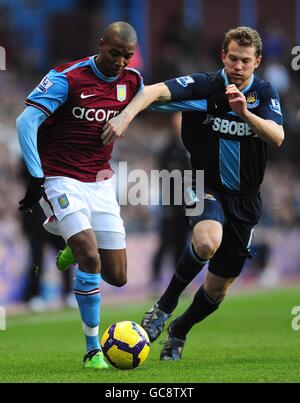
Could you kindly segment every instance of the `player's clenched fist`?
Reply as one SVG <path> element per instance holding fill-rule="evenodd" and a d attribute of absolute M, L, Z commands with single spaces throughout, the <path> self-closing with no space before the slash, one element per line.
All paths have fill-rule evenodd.
<path fill-rule="evenodd" d="M 44 190 L 44 186 L 45 178 L 39 178 L 31 177 L 29 184 L 27 188 L 25 196 L 19 203 L 19 210 L 22 211 L 28 212 L 32 212 L 31 209 L 39 202 L 42 197 Z"/>
<path fill-rule="evenodd" d="M 103 128 L 103 132 L 101 136 L 101 139 L 104 145 L 110 144 L 111 143 L 117 139 L 123 136 L 124 136 L 126 130 L 130 122 L 126 120 L 126 114 L 122 113 L 121 114 L 113 118 L 107 122 Z"/>

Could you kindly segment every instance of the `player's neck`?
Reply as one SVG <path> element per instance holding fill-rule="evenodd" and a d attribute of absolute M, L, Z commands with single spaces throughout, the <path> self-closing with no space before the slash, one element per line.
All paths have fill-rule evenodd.
<path fill-rule="evenodd" d="M 253 79 L 253 76 L 251 76 L 248 80 L 239 86 L 237 86 L 238 90 L 242 92 L 244 90 L 248 87 Z"/>
<path fill-rule="evenodd" d="M 108 76 L 106 72 L 104 67 L 103 69 L 103 63 L 101 62 L 101 58 L 99 54 L 95 57 L 94 58 L 94 64 L 98 70 L 100 74 L 109 80 L 117 79 L 119 77 L 117 76 Z"/>
<path fill-rule="evenodd" d="M 249 78 L 248 80 L 247 80 L 243 83 L 239 85 L 236 84 L 237 87 L 240 92 L 244 91 L 247 87 L 252 85 L 254 78 L 254 74 L 252 74 Z M 222 73 L 221 73 L 226 87 L 231 83 L 225 68 L 223 68 Z"/>

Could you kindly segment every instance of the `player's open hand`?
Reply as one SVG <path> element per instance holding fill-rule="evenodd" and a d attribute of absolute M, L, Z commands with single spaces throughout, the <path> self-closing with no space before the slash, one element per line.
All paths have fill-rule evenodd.
<path fill-rule="evenodd" d="M 39 202 L 42 197 L 44 190 L 44 186 L 45 178 L 39 178 L 31 177 L 29 184 L 27 188 L 25 196 L 19 203 L 19 210 L 28 213 L 32 213 L 32 210 L 35 205 Z"/>
<path fill-rule="evenodd" d="M 110 144 L 120 137 L 123 137 L 128 126 L 126 122 L 125 116 L 122 115 L 124 114 L 121 114 L 117 116 L 108 121 L 103 128 L 103 132 L 101 135 L 101 139 L 104 145 L 106 145 Z"/>
<path fill-rule="evenodd" d="M 226 89 L 226 93 L 228 96 L 229 106 L 230 104 L 231 109 L 235 112 L 240 116 L 246 115 L 247 111 L 247 104 L 246 99 L 243 93 L 239 91 L 236 85 L 232 84 L 228 85 Z"/>

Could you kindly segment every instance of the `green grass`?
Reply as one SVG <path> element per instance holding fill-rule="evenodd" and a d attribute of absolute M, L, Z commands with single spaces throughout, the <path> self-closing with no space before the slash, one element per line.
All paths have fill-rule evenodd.
<path fill-rule="evenodd" d="M 218 311 L 202 323 L 194 327 L 190 333 L 181 362 L 159 362 L 159 354 L 161 346 L 158 341 L 152 345 L 149 357 L 141 367 L 134 370 L 123 371 L 112 368 L 107 371 L 99 371 L 83 370 L 81 362 L 84 350 L 84 342 L 81 330 L 81 325 L 77 311 L 64 311 L 7 318 L 7 331 L 0 331 L 0 382 L 100 382 L 111 383 L 174 382 L 178 383 L 223 382 L 300 382 L 300 331 L 293 331 L 291 327 L 291 311 L 293 306 L 300 305 L 300 296 L 299 289 L 291 288 L 282 290 L 262 292 L 253 294 L 229 296 Z M 117 307 L 103 306 L 101 331 L 114 322 L 122 320 L 131 320 L 139 322 L 149 304 L 138 305 L 129 303 L 121 308 Z M 175 314 L 181 313 L 190 301 L 185 298 Z M 165 332 L 160 339 L 164 340 Z"/>

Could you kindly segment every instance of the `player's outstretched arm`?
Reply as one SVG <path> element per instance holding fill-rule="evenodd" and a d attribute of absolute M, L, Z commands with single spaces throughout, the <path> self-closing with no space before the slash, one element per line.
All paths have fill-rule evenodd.
<path fill-rule="evenodd" d="M 167 102 L 171 100 L 171 94 L 169 88 L 163 83 L 160 83 L 149 86 L 145 86 L 142 90 L 140 90 L 137 94 L 127 106 L 121 113 L 121 114 L 107 122 L 103 129 L 101 137 L 104 145 L 108 144 L 112 142 L 118 138 L 123 136 L 128 126 L 138 113 L 145 109 L 151 104 L 156 101 L 163 102 Z"/>

